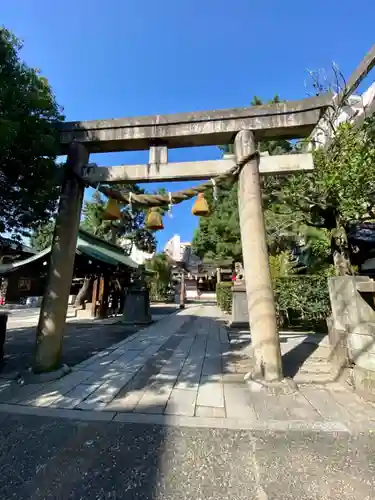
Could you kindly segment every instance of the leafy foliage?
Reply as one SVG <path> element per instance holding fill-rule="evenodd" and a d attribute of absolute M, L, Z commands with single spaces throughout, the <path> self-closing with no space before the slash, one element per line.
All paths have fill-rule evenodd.
<path fill-rule="evenodd" d="M 39 75 L 37 70 L 30 68 L 20 60 L 19 54 L 22 44 L 11 32 L 4 28 L 0 28 L 0 162 L 1 166 L 0 177 L 0 233 L 10 233 L 13 238 L 19 238 L 49 219 L 55 208 L 59 192 L 58 185 L 58 167 L 55 162 L 56 155 L 58 151 L 58 139 L 55 125 L 63 117 L 47 80 Z"/>
<path fill-rule="evenodd" d="M 122 207 L 121 210 L 123 218 L 118 222 L 103 220 L 103 216 L 107 203 L 98 191 L 95 191 L 91 200 L 85 200 L 83 208 L 83 218 L 81 222 L 81 227 L 85 230 L 107 241 L 112 241 L 115 236 L 115 243 L 120 243 L 121 238 L 124 237 L 131 239 L 138 248 L 150 253 L 154 252 L 156 247 L 156 243 L 154 235 L 145 228 L 145 211 L 132 208 L 133 209 L 131 214 L 128 207 Z M 38 251 L 47 247 L 52 241 L 54 225 L 54 221 L 49 221 L 38 226 L 31 236 L 30 240 L 30 244 Z M 132 188 L 133 192 L 142 192 L 141 189 L 133 185 Z"/>
<path fill-rule="evenodd" d="M 241 257 L 241 247 L 237 197 L 237 184 L 219 190 L 217 202 L 213 200 L 213 196 L 211 192 L 207 192 L 206 198 L 211 210 L 211 216 L 199 219 L 199 226 L 193 238 L 193 247 L 194 251 L 198 257 L 211 259 L 214 258 L 221 259 L 232 258 L 237 259 Z"/>
<path fill-rule="evenodd" d="M 322 149 L 318 149 L 314 156 L 315 170 L 313 178 L 308 187 L 305 197 L 309 195 L 321 210 L 332 210 L 338 213 L 343 222 L 362 219 L 372 208 L 375 202 L 375 118 L 373 117 L 366 121 L 360 131 L 347 123 L 341 125 L 332 144 L 326 152 Z"/>
<path fill-rule="evenodd" d="M 315 171 L 310 174 L 302 173 L 284 177 L 268 176 L 263 180 L 263 194 L 271 270 L 274 286 L 280 324 L 305 324 L 323 323 L 329 312 L 329 300 L 326 280 L 328 275 L 353 273 L 355 269 L 350 264 L 350 248 L 347 236 L 348 226 L 354 221 L 375 221 L 375 116 L 368 118 L 360 129 L 346 123 L 339 127 L 329 148 L 314 150 Z M 236 185 L 220 195 L 227 200 L 219 199 L 217 213 L 201 221 L 194 239 L 194 246 L 199 255 L 214 257 L 224 254 L 238 257 L 241 252 L 237 212 Z M 262 142 L 259 146 L 261 150 L 267 149 L 270 153 L 293 152 L 290 146 Z M 299 275 L 291 255 L 291 250 L 297 247 L 301 249 L 299 260 L 310 275 Z M 218 289 L 220 303 L 223 307 L 224 302 L 222 289 Z M 222 147 L 223 152 L 233 152 L 232 147 Z M 231 235 L 226 237 L 225 229 L 231 227 Z M 229 246 L 224 251 L 222 246 Z M 235 234 L 234 241 L 230 239 Z"/>
<path fill-rule="evenodd" d="M 276 255 L 270 255 L 269 259 L 271 278 L 275 280 L 279 278 L 288 276 L 296 273 L 297 263 L 296 259 L 292 255 L 289 251 L 283 251 Z"/>
<path fill-rule="evenodd" d="M 312 226 L 321 230 L 306 234 L 306 241 L 310 240 L 311 253 L 316 264 L 317 252 L 321 257 L 328 256 L 328 249 L 338 274 L 349 274 L 353 272 L 350 262 L 350 250 L 347 237 L 348 224 L 354 221 L 372 220 L 375 216 L 374 210 L 375 202 L 375 116 L 367 119 L 361 128 L 357 129 L 348 123 L 340 125 L 332 142 L 328 148 L 314 151 L 315 171 L 310 174 L 297 174 L 287 177 L 281 186 L 274 185 L 267 199 L 268 209 L 274 203 L 284 205 L 291 213 L 298 214 L 301 225 L 305 227 Z"/>
<path fill-rule="evenodd" d="M 105 209 L 105 204 L 99 192 L 95 192 L 91 201 L 86 200 L 84 203 L 83 212 L 83 219 L 81 223 L 81 227 L 88 232 L 109 241 L 111 238 L 111 222 L 101 220 Z M 40 225 L 31 233 L 30 242 L 31 247 L 37 251 L 41 251 L 51 245 L 52 241 L 55 223 L 55 219 L 52 219 Z"/>
<path fill-rule="evenodd" d="M 231 313 L 232 303 L 232 282 L 218 282 L 216 288 L 216 298 L 218 307 L 227 313 Z"/>
<path fill-rule="evenodd" d="M 278 322 L 280 327 L 297 327 L 325 329 L 326 325 L 325 322 L 330 313 L 330 303 L 327 284 L 327 274 L 320 273 L 315 275 L 288 275 L 286 274 L 273 277 L 273 285 L 275 296 L 277 316 Z M 216 293 L 218 307 L 227 313 L 231 313 L 232 301 L 232 283 L 228 282 L 222 282 L 217 284 Z"/>
<path fill-rule="evenodd" d="M 331 232 L 324 228 L 319 228 L 312 226 L 301 226 L 301 232 L 303 233 L 304 245 L 302 246 L 301 253 L 299 256 L 299 261 L 304 267 L 308 268 L 310 274 L 313 274 L 329 268 L 332 262 L 331 253 Z"/>
<path fill-rule="evenodd" d="M 278 278 L 273 281 L 277 313 L 279 325 L 284 327 L 297 326 L 314 327 L 319 326 L 325 329 L 325 321 L 330 313 L 330 302 L 327 284 L 327 277 L 324 273 L 323 274 L 307 275 L 286 276 Z"/>
<path fill-rule="evenodd" d="M 39 252 L 45 249 L 50 246 L 52 242 L 55 223 L 53 219 L 41 225 L 31 234 L 30 241 L 30 247 Z"/>
<path fill-rule="evenodd" d="M 167 259 L 166 254 L 160 253 L 154 256 L 151 260 L 147 262 L 146 268 L 154 272 L 154 275 L 150 279 L 150 296 L 152 300 L 163 300 L 167 299 L 169 287 L 170 286 L 172 269 L 170 264 Z"/>
<path fill-rule="evenodd" d="M 272 255 L 276 255 L 281 252 L 286 251 L 290 251 L 299 245 L 302 233 L 304 232 L 305 220 L 305 215 L 301 210 L 284 202 L 282 198 L 274 193 L 283 193 L 287 178 L 286 176 L 265 176 L 263 179 L 263 195 L 264 215 L 269 253 Z"/>
<path fill-rule="evenodd" d="M 103 216 L 105 209 L 106 204 L 101 195 L 98 191 L 95 191 L 93 195 L 91 200 L 85 200 L 83 208 L 83 219 L 81 223 L 82 228 L 88 232 L 97 236 L 104 239 L 111 239 L 111 221 L 103 220 Z"/>

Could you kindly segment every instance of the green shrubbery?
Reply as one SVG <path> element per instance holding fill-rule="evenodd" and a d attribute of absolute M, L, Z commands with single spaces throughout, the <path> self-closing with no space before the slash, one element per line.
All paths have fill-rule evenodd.
<path fill-rule="evenodd" d="M 278 321 L 279 327 L 290 328 L 298 328 L 325 329 L 325 321 L 330 312 L 330 305 L 327 282 L 327 275 L 292 275 L 284 277 L 280 277 L 273 280 L 274 289 Z M 223 282 L 218 284 L 216 289 L 218 306 L 225 312 L 231 312 L 232 294 L 231 287 L 233 283 L 227 282 Z"/>
<path fill-rule="evenodd" d="M 224 311 L 230 313 L 232 304 L 232 293 L 231 289 L 232 285 L 232 282 L 219 282 L 216 287 L 216 293 L 217 305 Z"/>
<path fill-rule="evenodd" d="M 150 301 L 153 302 L 165 302 L 169 300 L 169 295 L 170 297 L 168 285 L 159 282 L 151 281 L 149 284 L 149 291 Z"/>
<path fill-rule="evenodd" d="M 283 277 L 273 280 L 278 322 L 280 327 L 297 327 L 319 329 L 325 329 L 326 325 L 325 321 L 330 312 L 330 303 L 327 282 L 327 275 L 292 275 L 287 277 Z"/>

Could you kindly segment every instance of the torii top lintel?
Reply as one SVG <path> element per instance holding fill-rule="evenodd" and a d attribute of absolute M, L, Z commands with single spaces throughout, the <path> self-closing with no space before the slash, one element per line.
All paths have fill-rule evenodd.
<path fill-rule="evenodd" d="M 311 132 L 329 105 L 332 101 L 332 95 L 328 93 L 320 96 L 308 98 L 302 100 L 232 109 L 194 112 L 126 118 L 77 122 L 66 122 L 59 125 L 60 132 L 61 153 L 66 153 L 68 146 L 74 139 L 84 143 L 89 152 L 110 152 L 132 150 L 146 150 L 153 145 L 163 144 L 171 148 L 228 144 L 232 142 L 236 133 L 242 129 L 249 129 L 253 130 L 257 138 L 283 138 L 290 139 L 307 137 Z"/>

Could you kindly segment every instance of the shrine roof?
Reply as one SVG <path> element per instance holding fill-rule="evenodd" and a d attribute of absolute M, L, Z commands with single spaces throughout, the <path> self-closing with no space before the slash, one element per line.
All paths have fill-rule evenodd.
<path fill-rule="evenodd" d="M 98 260 L 112 266 L 123 265 L 130 268 L 135 269 L 139 267 L 137 263 L 132 260 L 129 256 L 125 254 L 123 248 L 103 240 L 81 229 L 80 228 L 78 235 L 76 249 L 76 254 L 83 254 L 93 259 Z M 15 262 L 0 265 L 0 275 L 8 274 L 27 265 L 49 256 L 52 247 L 48 247 L 48 248 L 26 259 Z"/>

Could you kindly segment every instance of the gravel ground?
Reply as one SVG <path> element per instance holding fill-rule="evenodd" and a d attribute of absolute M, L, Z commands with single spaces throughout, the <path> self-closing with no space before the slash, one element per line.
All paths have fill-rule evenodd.
<path fill-rule="evenodd" d="M 65 499 L 139 499 L 264 500 L 313 500 L 317 499 L 364 500 L 374 498 L 375 440 L 373 435 L 360 435 L 300 432 L 281 433 L 179 428 L 175 427 L 95 422 L 86 422 L 31 416 L 19 416 L 0 414 L 0 498 L 5 499 Z"/>

